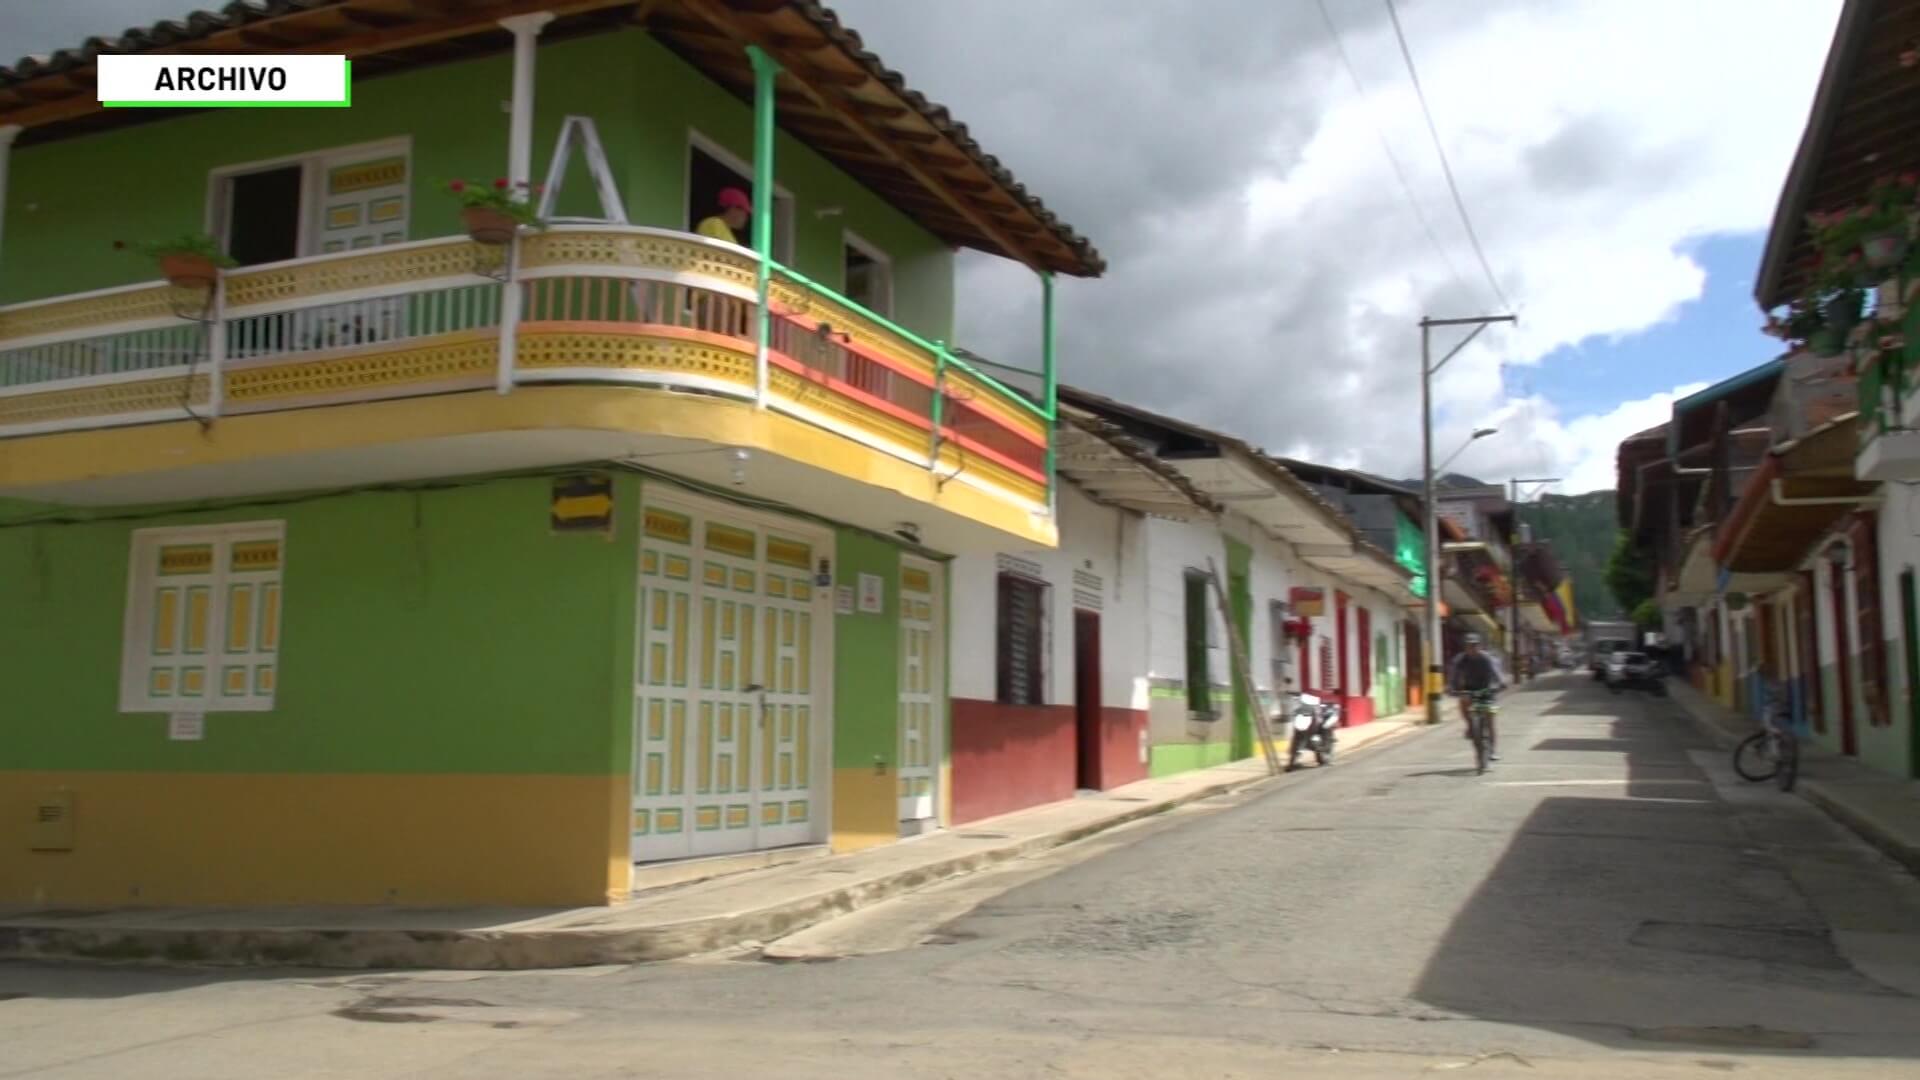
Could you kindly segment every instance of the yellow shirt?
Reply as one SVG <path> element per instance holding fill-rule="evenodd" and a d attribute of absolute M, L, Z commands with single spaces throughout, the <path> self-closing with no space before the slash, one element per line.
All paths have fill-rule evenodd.
<path fill-rule="evenodd" d="M 732 229 L 721 216 L 715 215 L 706 218 L 698 223 L 695 229 L 697 234 L 714 239 L 738 244 L 739 240 Z"/>

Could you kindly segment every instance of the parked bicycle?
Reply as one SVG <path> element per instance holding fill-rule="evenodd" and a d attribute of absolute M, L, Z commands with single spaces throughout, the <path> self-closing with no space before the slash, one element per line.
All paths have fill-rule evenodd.
<path fill-rule="evenodd" d="M 1798 740 L 1792 728 L 1790 703 L 1784 689 L 1770 685 L 1761 730 L 1749 735 L 1736 746 L 1733 756 L 1733 768 L 1742 778 L 1752 782 L 1776 781 L 1781 791 L 1791 791 L 1797 780 L 1798 767 Z"/>

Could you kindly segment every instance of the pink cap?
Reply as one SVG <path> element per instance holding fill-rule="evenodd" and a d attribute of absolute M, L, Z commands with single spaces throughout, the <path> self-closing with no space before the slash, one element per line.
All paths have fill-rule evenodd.
<path fill-rule="evenodd" d="M 723 209 L 738 209 L 751 212 L 752 206 L 751 200 L 746 192 L 736 187 L 728 187 L 723 189 L 718 193 L 717 200 L 719 207 Z"/>

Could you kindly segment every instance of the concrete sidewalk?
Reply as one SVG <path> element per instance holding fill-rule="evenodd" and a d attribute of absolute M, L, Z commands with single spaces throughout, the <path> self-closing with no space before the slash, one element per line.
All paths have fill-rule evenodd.
<path fill-rule="evenodd" d="M 781 937 L 808 926 L 955 876 L 1044 851 L 1204 798 L 1263 783 L 1284 783 L 1301 776 L 1269 778 L 1262 757 L 1145 781 L 852 854 L 818 858 L 646 892 L 620 905 L 568 909 L 276 908 L 113 909 L 104 911 L 0 910 L 0 958 L 75 959 L 193 965 L 264 965 L 345 968 L 533 969 L 668 960 Z M 1422 729 L 1414 712 L 1342 731 L 1341 754 L 1395 740 Z"/>
<path fill-rule="evenodd" d="M 1802 744 L 1797 792 L 1915 873 L 1920 875 L 1920 782 L 1902 779 L 1864 766 L 1855 760 Z M 1728 751 L 1756 729 L 1752 721 L 1727 708 L 1680 679 L 1668 679 L 1671 696 L 1702 731 Z"/>

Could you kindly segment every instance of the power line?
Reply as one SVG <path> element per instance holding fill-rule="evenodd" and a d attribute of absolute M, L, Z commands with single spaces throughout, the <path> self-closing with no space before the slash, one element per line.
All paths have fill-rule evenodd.
<path fill-rule="evenodd" d="M 1393 28 L 1425 121 L 1437 153 L 1452 199 L 1461 218 L 1472 247 L 1487 280 L 1503 307 L 1511 311 L 1512 305 L 1506 297 L 1492 271 L 1458 188 L 1428 104 L 1399 18 L 1394 0 L 1385 0 Z"/>
<path fill-rule="evenodd" d="M 1369 115 L 1382 149 L 1391 165 L 1408 204 L 1434 249 L 1446 264 L 1456 283 L 1464 290 L 1468 288 L 1459 269 L 1440 240 L 1414 193 L 1406 172 L 1398 156 L 1394 152 L 1384 131 Z M 1341 61 L 1363 102 L 1367 92 L 1348 53 L 1324 0 L 1316 0 L 1323 20 Z"/>

